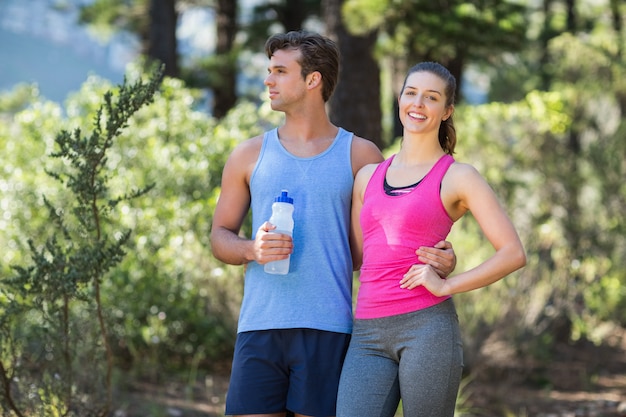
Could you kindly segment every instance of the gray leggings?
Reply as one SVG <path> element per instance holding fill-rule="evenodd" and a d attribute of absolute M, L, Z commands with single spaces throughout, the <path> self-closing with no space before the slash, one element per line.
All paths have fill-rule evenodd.
<path fill-rule="evenodd" d="M 463 366 L 462 344 L 456 311 L 450 298 L 442 303 L 426 309 L 410 313 L 377 319 L 355 320 L 353 333 L 343 368 L 338 391 L 337 417 L 394 417 L 401 397 L 404 417 L 453 417 Z"/>

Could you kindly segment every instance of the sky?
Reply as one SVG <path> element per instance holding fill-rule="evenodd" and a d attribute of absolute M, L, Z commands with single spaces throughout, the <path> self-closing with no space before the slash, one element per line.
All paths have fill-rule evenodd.
<path fill-rule="evenodd" d="M 0 0 L 0 93 L 10 91 L 19 83 L 37 84 L 42 97 L 61 103 L 71 91 L 77 91 L 92 73 L 121 84 L 126 66 L 136 58 L 139 45 L 135 37 L 129 34 L 118 34 L 105 41 L 92 34 L 88 28 L 77 23 L 79 6 L 90 0 Z M 211 16 L 208 11 L 195 9 L 182 15 L 179 24 L 179 46 L 181 54 L 211 53 L 214 41 Z M 68 7 L 64 10 L 56 10 L 53 5 L 62 3 Z"/>

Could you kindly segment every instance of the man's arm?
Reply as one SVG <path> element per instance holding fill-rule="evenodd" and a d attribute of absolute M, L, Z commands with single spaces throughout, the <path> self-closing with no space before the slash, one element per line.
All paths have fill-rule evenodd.
<path fill-rule="evenodd" d="M 253 260 L 253 240 L 239 236 L 239 232 L 250 206 L 250 194 L 248 182 L 247 167 L 253 157 L 254 145 L 248 141 L 236 147 L 229 157 L 222 172 L 221 189 L 213 216 L 210 240 L 213 255 L 223 262 L 236 265 L 243 264 Z"/>
<path fill-rule="evenodd" d="M 240 265 L 252 261 L 256 261 L 261 264 L 277 260 L 285 259 L 292 251 L 293 245 L 291 236 L 283 234 L 268 233 L 276 227 L 265 221 L 256 232 L 254 240 L 239 235 L 241 227 L 250 207 L 251 199 L 249 185 L 249 178 L 257 160 L 262 142 L 262 136 L 258 136 L 237 146 L 226 162 L 222 175 L 222 183 L 220 195 L 216 206 L 212 222 L 211 237 L 211 247 L 214 256 L 221 261 L 229 264 Z"/>
<path fill-rule="evenodd" d="M 439 275 L 444 278 L 450 275 L 455 270 L 457 259 L 451 243 L 447 241 L 440 241 L 433 247 L 420 247 L 416 252 L 420 261 L 432 266 L 437 273 Z"/>

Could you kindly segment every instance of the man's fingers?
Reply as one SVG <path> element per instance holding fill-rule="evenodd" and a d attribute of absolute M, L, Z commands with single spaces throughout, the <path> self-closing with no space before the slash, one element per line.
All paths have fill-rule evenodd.
<path fill-rule="evenodd" d="M 450 242 L 446 241 L 440 241 L 435 244 L 434 246 L 435 248 L 440 249 L 450 249 L 452 248 L 452 244 Z"/>

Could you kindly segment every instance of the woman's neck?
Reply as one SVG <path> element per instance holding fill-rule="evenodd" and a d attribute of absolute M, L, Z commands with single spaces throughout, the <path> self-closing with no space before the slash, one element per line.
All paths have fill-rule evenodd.
<path fill-rule="evenodd" d="M 441 147 L 437 138 L 412 137 L 407 139 L 406 135 L 403 139 L 401 147 L 395 158 L 399 164 L 408 165 L 413 165 L 433 163 L 440 159 L 445 153 Z"/>

